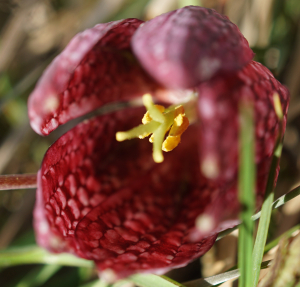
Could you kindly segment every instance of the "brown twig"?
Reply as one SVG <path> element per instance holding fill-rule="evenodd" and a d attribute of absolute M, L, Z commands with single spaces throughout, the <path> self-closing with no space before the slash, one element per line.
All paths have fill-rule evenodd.
<path fill-rule="evenodd" d="M 18 175 L 0 175 L 0 190 L 4 190 L 23 189 L 36 188 L 37 186 L 37 175 L 35 174 L 20 174 Z"/>

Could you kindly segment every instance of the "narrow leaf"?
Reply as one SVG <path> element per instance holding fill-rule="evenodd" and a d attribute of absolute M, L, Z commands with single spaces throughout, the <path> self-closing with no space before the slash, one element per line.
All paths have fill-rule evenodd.
<path fill-rule="evenodd" d="M 52 277 L 61 267 L 62 266 L 54 265 L 46 265 L 44 266 L 40 266 L 35 268 L 24 277 L 16 286 L 17 287 L 29 287 L 40 286 L 42 285 Z"/>
<path fill-rule="evenodd" d="M 258 281 L 260 272 L 260 265 L 262 261 L 265 246 L 270 223 L 272 208 L 272 204 L 274 197 L 274 183 L 276 172 L 277 167 L 279 163 L 280 158 L 282 149 L 282 145 L 281 141 L 282 137 L 281 131 L 278 136 L 278 139 L 276 143 L 271 165 L 270 171 L 267 184 L 264 203 L 263 202 L 261 213 L 261 217 L 259 222 L 257 234 L 253 251 L 253 260 L 252 285 L 253 287 L 257 286 Z M 275 94 L 274 99 L 275 110 L 282 126 L 282 113 L 280 113 L 281 106 L 280 106 L 280 101 L 276 100 L 279 96 Z M 282 128 L 280 126 L 280 131 Z"/>
<path fill-rule="evenodd" d="M 218 274 L 210 277 L 204 278 L 199 279 L 183 283 L 185 287 L 201 287 L 218 286 L 223 283 L 229 280 L 234 279 L 239 277 L 239 271 L 238 269 L 234 269 L 224 273 Z M 261 263 L 261 269 L 264 269 L 269 267 L 271 261 L 266 261 Z"/>
<path fill-rule="evenodd" d="M 137 274 L 130 277 L 130 279 L 131 281 L 140 287 L 154 287 L 152 286 L 159 287 L 176 287 L 181 286 L 179 287 L 183 287 L 185 286 L 168 278 L 163 276 L 159 276 L 151 274 Z"/>
<path fill-rule="evenodd" d="M 82 259 L 70 254 L 65 253 L 57 254 L 53 254 L 39 247 L 35 246 L 28 246 L 30 247 L 25 247 L 10 249 L 4 251 L 0 251 L 0 267 L 6 267 L 23 264 L 53 264 L 67 266 L 86 267 L 90 268 L 94 267 L 93 261 Z"/>
<path fill-rule="evenodd" d="M 254 222 L 250 219 L 254 211 L 255 193 L 255 164 L 254 160 L 255 156 L 254 147 L 254 134 L 253 111 L 253 106 L 246 103 L 241 103 L 240 110 L 240 138 L 239 167 L 239 198 L 242 208 L 240 215 L 240 218 L 242 222 L 239 228 L 238 255 L 238 264 L 241 275 L 239 281 L 239 286 L 245 287 L 250 286 L 251 282 L 252 252 L 253 246 L 253 238 Z"/>
<path fill-rule="evenodd" d="M 300 186 L 298 186 L 286 194 L 280 197 L 272 203 L 272 208 L 275 209 L 283 205 L 296 197 L 300 194 Z M 225 230 L 219 233 L 217 240 L 217 241 L 229 234 L 238 228 L 238 226 L 235 226 L 235 227 L 228 229 Z M 250 218 L 255 221 L 261 217 L 261 211 L 259 211 Z"/>

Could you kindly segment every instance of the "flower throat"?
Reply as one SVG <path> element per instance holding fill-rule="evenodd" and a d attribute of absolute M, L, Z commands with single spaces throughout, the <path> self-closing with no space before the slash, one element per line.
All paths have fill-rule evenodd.
<path fill-rule="evenodd" d="M 144 138 L 150 136 L 149 140 L 153 145 L 153 160 L 158 163 L 162 162 L 164 159 L 162 151 L 168 152 L 173 150 L 179 144 L 183 133 L 189 125 L 189 121 L 185 114 L 183 105 L 171 106 L 168 109 L 160 105 L 154 105 L 152 98 L 150 94 L 145 94 L 143 97 L 143 103 L 147 110 L 142 120 L 142 124 L 130 130 L 123 132 L 117 132 L 116 137 L 117 141 L 122 141 L 137 138 L 143 139 Z M 165 136 L 169 130 L 169 134 L 165 139 Z"/>

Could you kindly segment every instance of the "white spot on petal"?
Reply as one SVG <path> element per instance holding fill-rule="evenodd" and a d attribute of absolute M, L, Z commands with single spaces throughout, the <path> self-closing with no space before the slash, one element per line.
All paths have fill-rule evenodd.
<path fill-rule="evenodd" d="M 111 284 L 115 282 L 117 278 L 117 277 L 115 273 L 112 269 L 107 269 L 102 272 L 101 273 L 101 279 L 107 283 L 110 283 Z"/>
<path fill-rule="evenodd" d="M 211 179 L 217 178 L 219 174 L 219 169 L 217 161 L 214 157 L 206 157 L 202 162 L 201 166 L 201 170 L 204 176 Z"/>
<path fill-rule="evenodd" d="M 196 220 L 196 226 L 198 230 L 204 233 L 208 233 L 209 232 L 213 229 L 214 225 L 214 220 L 210 215 L 205 214 L 198 216 L 198 218 Z"/>
<path fill-rule="evenodd" d="M 215 114 L 215 110 L 213 102 L 210 99 L 206 98 L 202 98 L 199 105 L 199 109 L 202 117 L 207 119 L 211 119 L 213 118 Z"/>
<path fill-rule="evenodd" d="M 49 113 L 53 112 L 57 109 L 59 105 L 59 101 L 57 95 L 54 94 L 49 96 L 48 97 L 45 101 L 44 105 L 44 109 L 45 113 Z"/>
<path fill-rule="evenodd" d="M 207 80 L 211 78 L 220 67 L 221 66 L 221 62 L 219 59 L 206 57 L 200 60 L 198 70 L 199 68 L 199 74 L 201 75 L 201 79 L 203 80 Z"/>

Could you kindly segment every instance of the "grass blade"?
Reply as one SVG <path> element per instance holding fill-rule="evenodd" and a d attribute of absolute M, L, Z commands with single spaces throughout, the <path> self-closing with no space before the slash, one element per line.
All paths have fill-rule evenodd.
<path fill-rule="evenodd" d="M 253 249 L 253 237 L 254 223 L 251 219 L 251 215 L 254 213 L 255 195 L 255 164 L 254 160 L 255 156 L 254 147 L 254 131 L 253 110 L 253 106 L 245 103 L 241 103 L 240 110 L 240 137 L 239 141 L 240 145 L 239 160 L 239 198 L 242 208 L 240 215 L 240 218 L 242 222 L 239 228 L 238 253 L 238 264 L 240 272 L 239 286 L 246 287 L 251 286 L 252 251 Z"/>
<path fill-rule="evenodd" d="M 270 223 L 272 210 L 272 205 L 274 198 L 274 183 L 276 172 L 277 167 L 279 163 L 282 150 L 282 142 L 281 144 L 282 136 L 281 132 L 282 130 L 282 118 L 283 120 L 282 110 L 278 94 L 274 94 L 274 107 L 277 115 L 279 119 L 280 128 L 279 129 L 279 133 L 277 141 L 275 145 L 274 153 L 272 159 L 271 166 L 267 183 L 265 195 L 265 199 L 262 206 L 261 213 L 261 217 L 259 223 L 252 257 L 253 259 L 252 286 L 255 287 L 258 283 L 260 271 L 260 267 L 262 260 L 263 256 L 268 233 Z"/>
<path fill-rule="evenodd" d="M 181 284 L 168 278 L 163 276 L 159 276 L 151 274 L 136 274 L 129 277 L 130 281 L 140 287 L 154 287 L 152 286 L 159 287 L 176 287 L 181 286 L 179 287 L 183 287 L 185 286 Z"/>
<path fill-rule="evenodd" d="M 70 254 L 65 253 L 57 254 L 53 254 L 49 252 L 42 248 L 35 246 L 30 246 L 28 247 L 24 247 L 9 249 L 4 251 L 0 251 L 0 267 L 6 267 L 23 264 L 53 264 L 67 266 L 83 267 L 92 268 L 94 267 L 94 262 L 89 260 L 82 259 Z"/>
<path fill-rule="evenodd" d="M 272 209 L 275 209 L 283 205 L 287 202 L 291 200 L 300 194 L 300 186 L 298 186 L 286 194 L 280 197 L 272 203 Z M 259 211 L 259 212 L 252 216 L 252 220 L 257 220 L 261 215 L 261 211 Z"/>
<path fill-rule="evenodd" d="M 40 286 L 42 285 L 50 279 L 61 267 L 62 266 L 54 265 L 43 265 L 45 266 L 40 266 L 35 268 L 22 279 L 16 286 L 17 287 L 29 287 Z"/>
<path fill-rule="evenodd" d="M 283 205 L 296 197 L 300 194 L 300 186 L 298 186 L 286 194 L 280 197 L 272 203 L 272 209 L 275 209 Z M 217 240 L 217 241 L 229 234 L 238 228 L 238 226 L 235 226 L 235 227 L 228 229 L 225 230 L 219 233 Z M 250 218 L 255 221 L 261 217 L 261 211 L 259 211 Z"/>
<path fill-rule="evenodd" d="M 300 224 L 298 224 L 287 231 L 280 236 L 273 240 L 265 246 L 264 250 L 264 254 L 271 250 L 273 248 L 277 245 L 278 245 L 279 241 L 284 238 L 290 238 L 292 234 L 296 231 L 300 229 Z"/>

